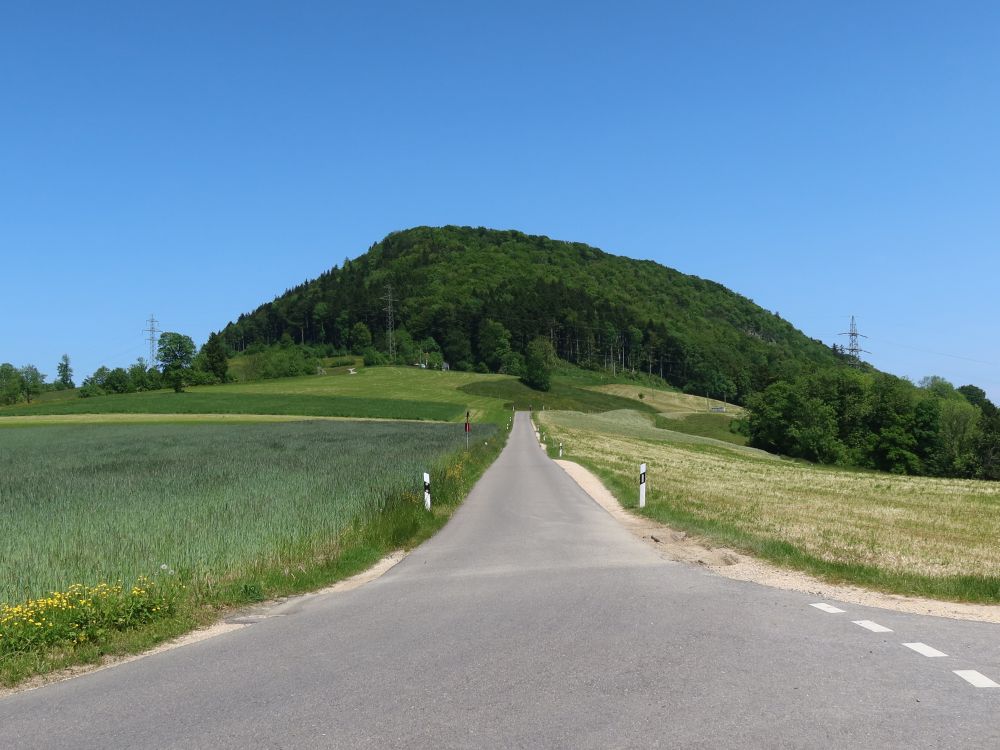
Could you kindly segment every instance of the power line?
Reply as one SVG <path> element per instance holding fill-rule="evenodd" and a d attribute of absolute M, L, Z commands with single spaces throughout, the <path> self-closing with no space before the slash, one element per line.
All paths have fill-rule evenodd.
<path fill-rule="evenodd" d="M 870 339 L 883 344 L 886 344 L 926 354 L 945 357 L 995 367 L 1000 366 L 996 363 L 959 355 L 952 354 L 930 350 L 922 348 L 883 339 Z"/>
<path fill-rule="evenodd" d="M 150 355 L 147 366 L 153 366 L 155 359 L 156 344 L 158 338 L 158 334 L 163 332 L 156 327 L 158 322 L 152 313 L 147 323 L 148 327 L 143 331 L 149 334 L 148 338 Z"/>
<path fill-rule="evenodd" d="M 848 355 L 852 358 L 854 366 L 860 366 L 860 353 L 866 353 L 870 354 L 871 352 L 861 349 L 859 342 L 859 337 L 864 338 L 868 338 L 867 336 L 858 332 L 855 318 L 852 314 L 849 331 L 838 334 L 843 336 L 845 335 L 849 337 L 849 344 L 847 349 Z"/>
<path fill-rule="evenodd" d="M 386 292 L 382 299 L 386 304 L 383 309 L 386 314 L 387 337 L 390 362 L 395 362 L 394 322 L 393 315 L 393 299 L 392 284 L 387 284 L 385 288 Z"/>

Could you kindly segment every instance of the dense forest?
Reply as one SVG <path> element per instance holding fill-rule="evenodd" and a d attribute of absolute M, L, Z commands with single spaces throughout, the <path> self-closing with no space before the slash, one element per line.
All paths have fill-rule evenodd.
<path fill-rule="evenodd" d="M 421 227 L 391 234 L 363 255 L 298 286 L 229 325 L 220 333 L 232 351 L 258 350 L 289 337 L 297 344 L 327 345 L 336 350 L 373 351 L 402 363 L 445 361 L 451 368 L 520 374 L 529 342 L 540 336 L 549 339 L 559 358 L 585 368 L 650 372 L 685 390 L 740 401 L 778 379 L 791 377 L 819 366 L 834 366 L 843 358 L 820 342 L 807 337 L 777 315 L 722 286 L 654 263 L 615 256 L 584 244 L 563 242 L 517 232 L 452 226 L 440 228 Z M 392 301 L 393 337 L 387 335 L 390 297 Z"/>
<path fill-rule="evenodd" d="M 968 384 L 957 388 L 940 377 L 927 377 L 918 385 L 889 374 L 856 368 L 818 369 L 791 380 L 777 381 L 747 400 L 748 415 L 742 426 L 752 445 L 770 451 L 821 463 L 860 467 L 904 474 L 1000 479 L 1000 412 L 980 388 Z"/>

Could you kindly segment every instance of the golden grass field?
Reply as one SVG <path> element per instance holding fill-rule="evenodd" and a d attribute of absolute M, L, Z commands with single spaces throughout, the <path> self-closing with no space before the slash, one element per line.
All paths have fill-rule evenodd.
<path fill-rule="evenodd" d="M 710 407 L 718 407 L 725 408 L 725 413 L 732 417 L 742 416 L 744 410 L 738 406 L 713 399 L 679 392 L 662 390 L 630 384 L 607 384 L 590 387 L 590 389 L 642 402 L 652 407 L 658 412 L 671 419 L 680 419 L 693 414 L 710 412 Z M 638 394 L 642 394 L 641 400 Z"/>
<path fill-rule="evenodd" d="M 755 455 L 747 449 L 680 440 L 686 437 L 642 423 L 642 415 L 622 413 L 600 415 L 548 412 L 536 416 L 551 443 L 564 442 L 566 459 L 578 461 L 599 473 L 628 507 L 636 504 L 634 488 L 640 461 L 648 463 L 647 512 L 658 519 L 758 552 L 770 543 L 795 547 L 784 562 L 795 565 L 797 556 L 832 565 L 830 577 L 839 577 L 851 566 L 869 569 L 865 576 L 944 578 L 966 576 L 988 579 L 986 601 L 992 600 L 1000 573 L 1000 484 L 980 481 L 924 478 L 831 469 Z"/>

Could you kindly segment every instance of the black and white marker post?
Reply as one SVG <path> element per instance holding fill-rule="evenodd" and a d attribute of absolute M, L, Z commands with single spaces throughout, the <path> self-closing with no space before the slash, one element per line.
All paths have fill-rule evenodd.
<path fill-rule="evenodd" d="M 469 439 L 471 431 L 470 414 L 469 410 L 467 412 L 465 424 L 466 442 L 466 446 L 467 452 L 469 449 Z"/>
<path fill-rule="evenodd" d="M 430 482 L 430 477 L 428 473 L 424 472 L 423 474 L 424 488 L 424 500 L 425 510 L 431 510 L 431 505 Z"/>
<path fill-rule="evenodd" d="M 646 500 L 646 475 L 647 465 L 643 462 L 640 466 L 639 489 L 639 508 L 644 508 Z"/>

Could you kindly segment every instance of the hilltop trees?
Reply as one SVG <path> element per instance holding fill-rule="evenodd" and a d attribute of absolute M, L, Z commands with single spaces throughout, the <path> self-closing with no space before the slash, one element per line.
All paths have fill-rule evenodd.
<path fill-rule="evenodd" d="M 41 393 L 45 386 L 45 375 L 40 372 L 34 365 L 28 364 L 21 368 L 19 371 L 21 379 L 21 392 L 28 403 L 31 403 L 32 397 Z"/>
<path fill-rule="evenodd" d="M 57 366 L 57 379 L 54 385 L 58 390 L 71 389 L 75 387 L 74 383 L 72 379 L 73 371 L 70 365 L 70 360 L 68 354 L 63 354 Z"/>
<path fill-rule="evenodd" d="M 19 370 L 9 363 L 2 363 L 0 366 L 0 404 L 7 405 L 17 403 L 20 398 L 22 389 L 21 376 Z"/>
<path fill-rule="evenodd" d="M 78 391 L 78 395 L 83 398 L 112 394 L 132 393 L 159 389 L 162 385 L 160 371 L 150 366 L 141 356 L 138 360 L 127 368 L 116 368 L 110 369 L 105 366 L 101 366 L 91 375 L 84 379 Z"/>
<path fill-rule="evenodd" d="M 45 376 L 32 364 L 25 365 L 20 368 L 15 368 L 11 363 L 2 363 L 0 367 L 0 404 L 8 405 L 16 403 L 23 399 L 30 403 L 32 398 L 46 389 Z"/>
<path fill-rule="evenodd" d="M 171 387 L 178 393 L 182 392 L 192 369 L 192 361 L 195 354 L 195 345 L 190 337 L 176 332 L 165 332 L 160 335 L 157 358 L 161 364 L 164 382 Z"/>
<path fill-rule="evenodd" d="M 536 337 L 548 338 L 558 358 L 586 368 L 654 374 L 687 391 L 740 401 L 784 375 L 792 377 L 811 368 L 837 366 L 842 361 L 830 348 L 799 333 L 787 322 L 718 284 L 686 275 L 654 263 L 613 256 L 592 247 L 515 232 L 466 227 L 421 227 L 391 234 L 362 254 L 244 315 L 221 331 L 228 349 L 242 353 L 254 345 L 272 346 L 287 332 L 298 342 L 362 354 L 372 346 L 387 353 L 387 342 L 381 332 L 382 289 L 390 282 L 394 291 L 396 328 L 406 330 L 414 342 L 432 341 L 453 369 L 474 369 L 521 374 L 528 344 Z M 398 348 L 400 362 L 410 362 Z"/>

